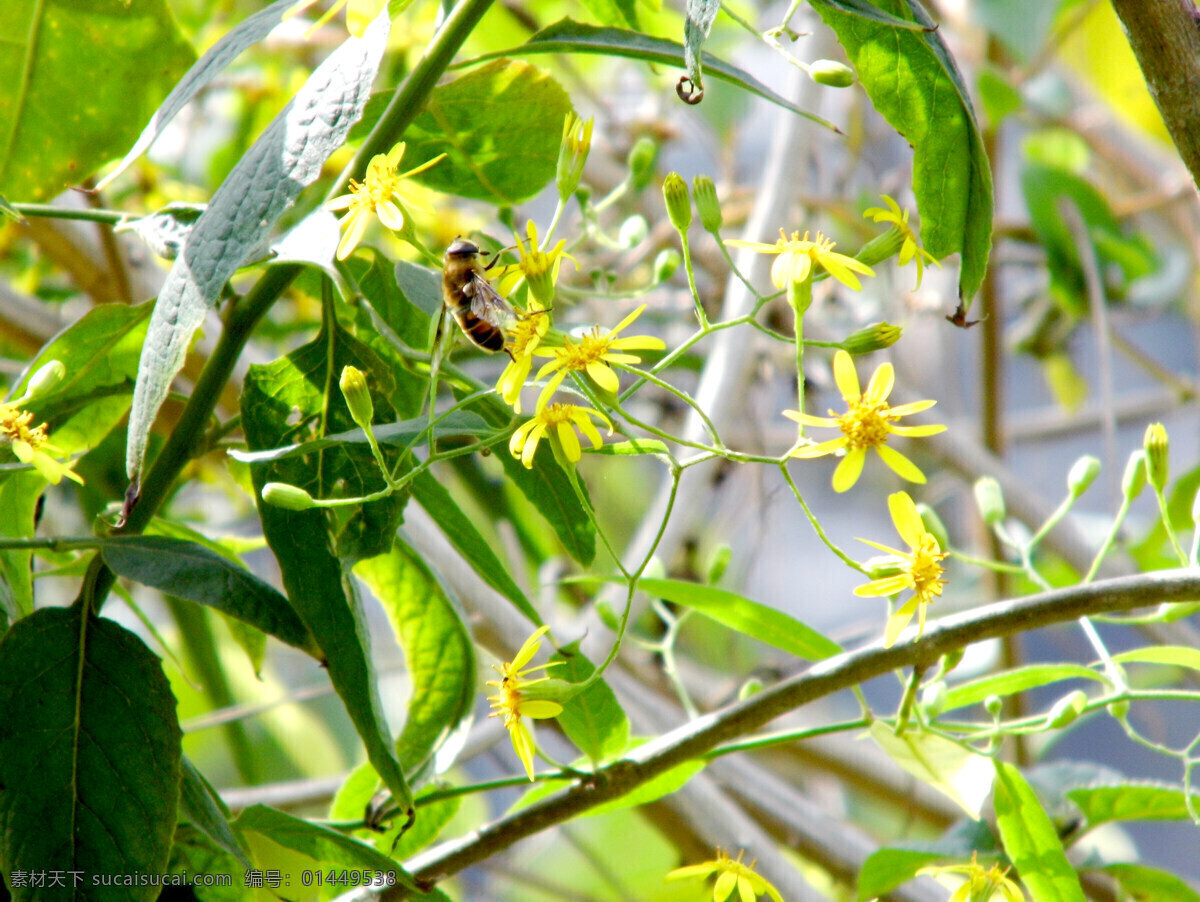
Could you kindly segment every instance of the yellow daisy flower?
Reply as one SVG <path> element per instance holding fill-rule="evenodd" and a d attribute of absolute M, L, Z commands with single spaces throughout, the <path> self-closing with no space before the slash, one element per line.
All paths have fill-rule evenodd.
<path fill-rule="evenodd" d="M 537 372 L 536 379 L 541 379 L 549 374 L 553 375 L 540 395 L 537 406 L 541 409 L 569 372 L 585 372 L 601 390 L 615 394 L 619 389 L 619 380 L 609 363 L 634 364 L 642 362 L 639 357 L 621 352 L 628 350 L 664 350 L 666 345 L 661 339 L 650 336 L 633 336 L 617 338 L 618 333 L 632 323 L 646 308 L 642 305 L 632 312 L 612 330 L 602 334 L 598 326 L 582 336 L 577 343 L 567 336 L 562 347 L 535 351 L 535 355 L 553 357 Z"/>
<path fill-rule="evenodd" d="M 914 596 L 901 605 L 889 619 L 886 629 L 884 645 L 890 648 L 911 620 L 914 613 L 918 614 L 918 640 L 923 633 L 926 617 L 926 608 L 936 597 L 940 597 L 945 580 L 941 579 L 943 569 L 940 563 L 949 553 L 941 551 L 937 540 L 925 527 L 914 502 L 904 491 L 889 495 L 888 506 L 893 522 L 900 536 L 910 548 L 906 552 L 864 539 L 858 540 L 886 552 L 890 557 L 889 563 L 898 567 L 898 572 L 872 581 L 855 589 L 854 594 L 860 597 L 875 597 L 890 596 L 907 589 L 914 590 Z"/>
<path fill-rule="evenodd" d="M 325 204 L 325 209 L 331 211 L 350 210 L 340 223 L 346 228 L 336 252 L 337 260 L 345 260 L 361 240 L 368 224 L 370 215 L 374 214 L 384 226 L 394 231 L 402 230 L 405 223 L 405 209 L 400 197 L 399 186 L 401 181 L 429 168 L 444 158 L 444 154 L 402 174 L 397 173 L 406 148 L 405 142 L 399 142 L 388 154 L 376 154 L 368 164 L 366 178 L 362 184 L 352 179 L 349 184 L 350 193 L 336 197 Z"/>
<path fill-rule="evenodd" d="M 727 239 L 723 242 L 728 246 L 743 247 L 763 253 L 779 255 L 771 268 L 771 279 L 776 288 L 785 289 L 789 283 L 799 283 L 809 279 L 814 268 L 819 266 L 844 285 L 855 290 L 861 290 L 861 284 L 855 273 L 870 276 L 875 275 L 871 268 L 855 258 L 834 252 L 835 242 L 824 237 L 821 232 L 817 232 L 816 239 L 810 241 L 808 231 L 801 239 L 798 232 L 793 232 L 790 240 L 780 228 L 780 238 L 773 244 Z"/>
<path fill-rule="evenodd" d="M 549 253 L 540 249 L 537 227 L 531 219 L 527 222 L 528 250 L 521 238 L 514 233 L 514 240 L 520 258 L 518 263 L 508 265 L 502 268 L 497 284 L 498 290 L 506 297 L 521 278 L 525 279 L 534 298 L 547 307 L 552 304 L 561 263 L 564 257 L 579 265 L 570 254 L 564 253 L 565 239 L 560 240 Z"/>
<path fill-rule="evenodd" d="M 512 344 L 509 348 L 511 359 L 501 374 L 496 384 L 496 390 L 518 415 L 522 413 L 521 392 L 532 368 L 534 352 L 551 326 L 549 310 L 541 305 L 535 297 L 531 297 L 524 313 L 511 322 L 505 332 Z"/>
<path fill-rule="evenodd" d="M 520 648 L 512 661 L 492 668 L 502 675 L 500 680 L 487 682 L 488 686 L 498 687 L 499 693 L 488 698 L 494 711 L 489 717 L 503 717 L 516 753 L 530 780 L 534 781 L 533 762 L 535 743 L 531 729 L 522 722 L 522 717 L 545 719 L 557 716 L 563 709 L 561 704 L 550 700 L 525 698 L 523 694 L 529 687 L 548 680 L 544 676 L 530 680 L 525 678 L 528 674 L 554 666 L 559 662 L 531 667 L 525 667 L 539 650 L 542 637 L 550 627 L 542 626 L 537 629 Z"/>
<path fill-rule="evenodd" d="M 919 876 L 931 876 L 935 878 L 948 873 L 960 873 L 966 875 L 966 879 L 951 897 L 949 902 L 989 902 L 1002 897 L 1007 902 L 1025 902 L 1025 895 L 1017 883 L 1007 877 L 1008 869 L 1002 869 L 996 864 L 985 870 L 977 861 L 977 854 L 973 852 L 970 864 L 920 868 L 916 873 Z"/>
<path fill-rule="evenodd" d="M 602 446 L 602 439 L 589 416 L 593 416 L 605 420 L 611 436 L 612 427 L 603 414 L 592 408 L 562 403 L 556 403 L 541 407 L 535 416 L 517 428 L 510 439 L 509 448 L 514 457 L 519 457 L 525 467 L 531 470 L 538 444 L 543 436 L 549 431 L 552 441 L 558 442 L 568 460 L 575 464 L 581 459 L 582 451 L 575 429 L 587 437 L 595 450 Z"/>
<path fill-rule="evenodd" d="M 887 445 L 890 436 L 921 437 L 942 433 L 945 425 L 897 426 L 892 421 L 931 408 L 937 401 L 924 400 L 893 407 L 888 407 L 887 398 L 894 386 L 894 370 L 890 362 L 880 365 L 872 376 L 865 393 L 861 392 L 858 377 L 850 354 L 840 349 L 834 359 L 835 381 L 847 404 L 846 414 L 838 415 L 830 410 L 831 419 L 788 410 L 782 414 L 802 425 L 821 427 L 839 427 L 843 433 L 841 437 L 814 445 L 801 446 L 791 452 L 791 456 L 806 459 L 843 451 L 845 455 L 833 474 L 833 489 L 842 493 L 854 485 L 862 471 L 867 450 L 874 447 L 884 462 L 903 479 L 920 484 L 926 481 L 923 473 L 906 457 Z"/>
<path fill-rule="evenodd" d="M 894 199 L 886 195 L 880 195 L 889 208 L 871 207 L 864 211 L 864 218 L 872 218 L 876 223 L 888 222 L 904 236 L 898 257 L 898 262 L 902 266 L 911 261 L 915 261 L 917 272 L 917 280 L 915 289 L 919 289 L 922 281 L 925 260 L 941 269 L 940 262 L 920 246 L 918 237 L 908 221 L 910 212 L 906 209 L 902 210 Z"/>
<path fill-rule="evenodd" d="M 50 483 L 59 484 L 64 476 L 82 485 L 85 481 L 68 466 L 47 452 L 62 456 L 67 453 L 51 443 L 46 432 L 46 423 L 32 427 L 33 413 L 8 404 L 0 404 L 0 443 L 8 443 L 14 455 L 20 462 L 31 465 Z"/>
<path fill-rule="evenodd" d="M 732 898 L 735 890 L 740 902 L 750 902 L 765 894 L 774 902 L 783 902 L 778 890 L 768 881 L 753 870 L 755 861 L 748 865 L 741 863 L 744 852 L 740 852 L 736 860 L 729 858 L 723 851 L 718 850 L 716 859 L 696 865 L 681 867 L 668 873 L 664 879 L 670 881 L 695 877 L 706 877 L 714 873 L 718 875 L 712 895 L 714 902 L 724 902 Z"/>

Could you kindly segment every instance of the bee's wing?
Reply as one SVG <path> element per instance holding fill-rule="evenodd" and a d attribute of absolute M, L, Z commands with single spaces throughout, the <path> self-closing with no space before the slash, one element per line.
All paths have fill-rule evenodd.
<path fill-rule="evenodd" d="M 477 317 L 496 325 L 501 325 L 507 319 L 515 316 L 513 309 L 485 277 L 472 271 L 468 278 L 468 288 L 464 293 L 471 298 L 471 312 Z"/>

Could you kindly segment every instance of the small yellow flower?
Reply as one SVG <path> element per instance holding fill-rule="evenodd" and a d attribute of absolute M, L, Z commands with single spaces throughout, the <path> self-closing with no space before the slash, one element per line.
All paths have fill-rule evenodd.
<path fill-rule="evenodd" d="M 500 680 L 487 682 L 488 686 L 498 687 L 499 693 L 488 698 L 493 710 L 491 717 L 503 717 L 505 727 L 509 732 L 515 751 L 531 781 L 534 780 L 533 759 L 535 744 L 531 729 L 522 722 L 522 717 L 545 719 L 557 716 L 563 709 L 561 704 L 550 700 L 525 698 L 524 693 L 529 687 L 548 680 L 544 676 L 530 680 L 525 676 L 562 662 L 526 667 L 539 649 L 542 637 L 550 627 L 542 626 L 537 629 L 520 648 L 512 661 L 492 668 L 502 675 Z"/>
<path fill-rule="evenodd" d="M 9 444 L 14 455 L 22 463 L 32 465 L 45 479 L 54 484 L 59 484 L 66 477 L 82 485 L 85 481 L 66 464 L 57 460 L 47 452 L 52 452 L 57 455 L 65 455 L 66 452 L 52 444 L 48 439 L 45 423 L 32 427 L 33 413 L 8 404 L 0 404 L 0 442 Z"/>
<path fill-rule="evenodd" d="M 603 414 L 592 408 L 556 402 L 542 407 L 533 418 L 517 428 L 510 439 L 509 448 L 514 457 L 519 457 L 526 468 L 531 470 L 538 444 L 543 436 L 550 431 L 552 441 L 558 442 L 568 460 L 575 464 L 581 459 L 582 451 L 575 429 L 587 437 L 595 450 L 602 446 L 602 439 L 589 416 L 593 416 L 605 420 L 611 436 L 612 427 Z"/>
<path fill-rule="evenodd" d="M 891 421 L 931 408 L 937 401 L 924 400 L 893 407 L 888 407 L 887 398 L 894 386 L 894 370 L 890 362 L 880 365 L 872 376 L 865 393 L 860 392 L 859 380 L 851 356 L 843 350 L 838 350 L 834 359 L 835 381 L 847 405 L 847 412 L 839 416 L 830 410 L 831 418 L 819 417 L 788 410 L 783 411 L 783 415 L 806 426 L 837 427 L 844 433 L 841 437 L 814 445 L 801 446 L 790 453 L 794 457 L 807 459 L 844 451 L 845 456 L 834 471 L 833 484 L 835 491 L 844 492 L 854 485 L 862 471 L 867 450 L 874 447 L 884 462 L 903 479 L 920 484 L 926 481 L 922 472 L 906 457 L 887 445 L 890 436 L 922 437 L 941 433 L 947 428 L 943 425 L 897 426 Z"/>
<path fill-rule="evenodd" d="M 641 362 L 639 357 L 619 352 L 630 350 L 664 350 L 666 345 L 661 339 L 650 336 L 633 336 L 617 338 L 618 333 L 633 322 L 645 308 L 642 304 L 612 330 L 602 334 L 599 327 L 595 327 L 576 342 L 568 337 L 561 348 L 534 351 L 537 356 L 548 356 L 554 358 L 540 368 L 536 376 L 539 380 L 549 374 L 553 375 L 540 395 L 537 406 L 541 409 L 569 372 L 586 372 L 601 390 L 615 394 L 619 388 L 619 380 L 609 363 L 634 364 Z"/>
<path fill-rule="evenodd" d="M 1008 869 L 1002 869 L 996 864 L 985 870 L 977 861 L 977 853 L 972 853 L 971 863 L 967 864 L 922 868 L 915 873 L 920 876 L 931 876 L 935 878 L 948 873 L 960 873 L 966 875 L 966 880 L 956 891 L 948 902 L 985 902 L 1002 897 L 1008 902 L 1025 902 L 1026 897 L 1018 884 L 1007 876 Z"/>
<path fill-rule="evenodd" d="M 875 274 L 870 267 L 855 258 L 834 252 L 835 243 L 817 232 L 815 241 L 810 241 L 808 231 L 801 239 L 798 232 L 793 232 L 790 240 L 780 228 L 780 238 L 773 244 L 727 239 L 723 242 L 728 246 L 745 247 L 762 253 L 779 254 L 771 269 L 772 282 L 778 289 L 785 289 L 789 283 L 799 283 L 809 279 L 814 268 L 818 266 L 826 270 L 834 279 L 855 290 L 861 290 L 861 284 L 855 273 L 871 276 Z"/>
<path fill-rule="evenodd" d="M 669 872 L 664 879 L 669 881 L 718 874 L 713 893 L 713 902 L 724 902 L 732 897 L 736 889 L 740 902 L 751 902 L 765 893 L 773 902 L 783 902 L 778 890 L 768 881 L 753 870 L 755 861 L 747 865 L 742 863 L 743 852 L 739 852 L 737 859 L 730 859 L 723 851 L 718 850 L 716 859 L 696 865 L 682 867 Z"/>
<path fill-rule="evenodd" d="M 561 239 L 549 252 L 541 251 L 536 226 L 532 220 L 527 222 L 528 250 L 521 238 L 514 233 L 515 244 L 520 258 L 518 263 L 505 266 L 501 271 L 496 287 L 506 297 L 522 277 L 527 281 L 531 295 L 547 308 L 551 305 L 562 259 L 567 258 L 578 264 L 574 257 L 563 252 L 566 241 Z"/>
<path fill-rule="evenodd" d="M 885 634 L 885 647 L 890 647 L 911 620 L 914 613 L 918 614 L 918 639 L 923 633 L 927 607 L 936 597 L 940 597 L 945 580 L 941 579 L 943 569 L 940 563 L 947 555 L 940 547 L 934 535 L 926 530 L 915 504 L 905 491 L 889 495 L 888 506 L 893 522 L 900 536 L 910 549 L 906 552 L 863 539 L 858 540 L 887 553 L 890 557 L 889 563 L 898 567 L 898 572 L 870 582 L 855 589 L 854 594 L 860 597 L 877 597 L 893 595 L 910 588 L 916 593 L 895 611 L 889 619 Z"/>
<path fill-rule="evenodd" d="M 565 117 L 562 137 L 556 170 L 556 183 L 560 200 L 564 202 L 572 195 L 578 186 L 589 151 L 594 123 L 594 116 L 582 121 L 572 110 Z"/>
<path fill-rule="evenodd" d="M 510 349 L 511 359 L 497 381 L 496 390 L 518 415 L 522 413 L 521 392 L 532 368 L 534 351 L 551 326 L 549 311 L 531 297 L 524 313 L 512 322 L 506 330 L 511 343 Z"/>
<path fill-rule="evenodd" d="M 876 223 L 888 222 L 903 235 L 903 241 L 897 260 L 901 266 L 915 260 L 917 272 L 917 282 L 915 287 L 919 290 L 922 279 L 925 260 L 941 269 L 940 262 L 920 246 L 919 239 L 909 221 L 909 213 L 907 209 L 902 210 L 894 199 L 886 195 L 880 195 L 889 208 L 871 207 L 864 211 L 864 218 L 872 218 Z"/>
<path fill-rule="evenodd" d="M 405 223 L 405 209 L 399 193 L 399 182 L 431 167 L 444 158 L 445 153 L 403 174 L 397 173 L 406 148 L 405 142 L 400 142 L 388 154 L 376 154 L 368 164 L 366 177 L 363 184 L 351 179 L 349 187 L 351 193 L 334 198 L 324 205 L 330 211 L 350 210 L 340 223 L 346 228 L 336 252 L 337 260 L 345 260 L 353 251 L 365 233 L 370 214 L 374 213 L 384 226 L 394 231 L 403 230 Z"/>

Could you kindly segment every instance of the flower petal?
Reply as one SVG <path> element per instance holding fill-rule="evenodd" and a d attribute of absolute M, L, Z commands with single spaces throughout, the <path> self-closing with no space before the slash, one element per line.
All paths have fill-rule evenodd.
<path fill-rule="evenodd" d="M 714 902 L 723 902 L 728 899 L 734 890 L 737 882 L 737 876 L 731 871 L 726 870 L 721 873 L 716 882 L 714 887 L 713 896 Z"/>
<path fill-rule="evenodd" d="M 864 448 L 856 448 L 850 450 L 838 465 L 833 476 L 832 485 L 835 491 L 840 493 L 846 491 L 853 486 L 861 474 L 866 454 Z"/>
<path fill-rule="evenodd" d="M 910 548 L 915 550 L 920 547 L 925 530 L 923 522 L 914 502 L 906 492 L 901 491 L 888 495 L 888 507 L 893 522 L 900 536 Z"/>
<path fill-rule="evenodd" d="M 568 460 L 576 464 L 581 458 L 581 447 L 576 433 L 570 422 L 558 422 L 556 429 L 556 435 Z"/>
<path fill-rule="evenodd" d="M 389 229 L 393 231 L 399 231 L 403 229 L 404 223 L 404 215 L 401 209 L 395 202 L 388 200 L 377 205 L 376 210 L 376 214 L 382 224 Z"/>
<path fill-rule="evenodd" d="M 515 672 L 521 671 L 537 652 L 541 643 L 541 639 L 549 629 L 549 626 L 543 625 L 533 632 L 523 644 L 512 660 L 510 667 Z"/>
<path fill-rule="evenodd" d="M 884 647 L 888 648 L 893 645 L 910 622 L 916 608 L 915 599 L 906 603 L 889 618 L 885 631 Z"/>
<path fill-rule="evenodd" d="M 901 453 L 885 444 L 875 446 L 882 460 L 895 472 L 905 480 L 919 484 L 925 484 L 926 478 L 920 469 Z"/>
<path fill-rule="evenodd" d="M 562 713 L 563 707 L 560 703 L 543 699 L 522 700 L 519 706 L 519 714 L 535 719 L 545 719 L 555 717 Z"/>
<path fill-rule="evenodd" d="M 620 384 L 616 373 L 606 364 L 599 361 L 588 362 L 586 369 L 587 373 L 600 389 L 614 394 L 619 391 Z"/>
<path fill-rule="evenodd" d="M 859 400 L 861 396 L 860 384 L 851 354 L 843 350 L 837 350 L 834 359 L 834 371 L 835 381 L 845 401 L 849 404 Z"/>
<path fill-rule="evenodd" d="M 864 398 L 869 402 L 882 402 L 888 397 L 894 385 L 894 369 L 891 363 L 885 362 L 876 369 L 869 382 Z"/>
<path fill-rule="evenodd" d="M 890 431 L 894 434 L 905 437 L 924 437 L 939 434 L 946 431 L 947 426 L 940 424 L 930 424 L 932 425 L 914 426 L 891 426 Z"/>
<path fill-rule="evenodd" d="M 888 418 L 897 418 L 923 411 L 932 407 L 937 403 L 935 400 L 921 400 L 891 407 L 887 411 Z"/>
<path fill-rule="evenodd" d="M 820 417 L 809 414 L 791 410 L 783 410 L 782 415 L 802 425 L 822 427 L 837 427 L 839 424 L 836 419 L 827 417 Z"/>
<path fill-rule="evenodd" d="M 514 720 L 511 724 L 505 724 L 508 728 L 515 752 L 520 760 L 530 780 L 534 781 L 533 762 L 534 749 L 532 736 L 526 726 L 518 720 Z"/>
<path fill-rule="evenodd" d="M 847 439 L 843 436 L 814 445 L 806 445 L 791 452 L 791 457 L 799 459 L 810 459 L 836 452 L 846 446 Z"/>
<path fill-rule="evenodd" d="M 696 877 L 706 877 L 711 874 L 719 868 L 719 863 L 715 861 L 710 861 L 699 864 L 677 868 L 669 872 L 664 879 L 667 881 L 671 881 Z"/>

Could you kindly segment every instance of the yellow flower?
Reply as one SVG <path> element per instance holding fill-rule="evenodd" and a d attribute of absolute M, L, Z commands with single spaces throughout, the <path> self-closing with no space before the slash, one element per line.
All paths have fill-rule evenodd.
<path fill-rule="evenodd" d="M 898 263 L 902 266 L 915 259 L 917 273 L 917 282 L 915 287 L 919 289 L 922 279 L 925 260 L 941 269 L 939 261 L 920 246 L 918 237 L 908 221 L 910 212 L 906 209 L 902 210 L 894 199 L 886 195 L 880 195 L 889 208 L 871 207 L 864 211 L 864 218 L 871 218 L 877 223 L 888 222 L 903 235 L 903 241 L 898 257 Z"/>
<path fill-rule="evenodd" d="M 986 902 L 998 898 L 997 892 L 1008 902 L 1025 902 L 1025 896 L 1018 884 L 1007 877 L 1008 869 L 1002 869 L 996 864 L 985 870 L 977 861 L 977 854 L 973 852 L 970 864 L 922 868 L 915 873 L 920 876 L 929 876 L 936 877 L 948 873 L 960 873 L 966 875 L 966 880 L 956 891 L 948 902 Z"/>
<path fill-rule="evenodd" d="M 608 364 L 633 364 L 641 362 L 639 357 L 619 352 L 627 350 L 664 350 L 666 344 L 656 337 L 644 336 L 616 337 L 618 333 L 633 322 L 645 308 L 643 304 L 626 317 L 618 326 L 602 335 L 598 326 L 583 335 L 577 343 L 568 337 L 561 348 L 534 351 L 537 356 L 548 356 L 554 358 L 540 369 L 536 376 L 539 380 L 548 374 L 554 373 L 539 397 L 537 405 L 541 409 L 569 372 L 584 371 L 603 391 L 615 394 L 619 388 L 619 379 Z"/>
<path fill-rule="evenodd" d="M 696 865 L 681 867 L 668 873 L 664 879 L 670 881 L 695 877 L 706 877 L 714 873 L 718 874 L 713 893 L 713 902 L 724 902 L 732 897 L 736 888 L 740 902 L 752 902 L 764 893 L 775 902 L 783 902 L 778 890 L 768 881 L 753 870 L 754 861 L 748 865 L 741 863 L 744 852 L 740 852 L 736 860 L 730 859 L 723 851 L 718 850 L 717 859 Z"/>
<path fill-rule="evenodd" d="M 308 30 L 305 35 L 306 40 L 344 8 L 346 8 L 347 29 L 354 37 L 361 37 L 367 26 L 385 5 L 386 0 L 336 0 L 328 9 Z M 283 14 L 282 20 L 286 21 L 315 5 L 320 0 L 299 0 Z"/>
<path fill-rule="evenodd" d="M 349 183 L 350 193 L 334 198 L 325 204 L 325 209 L 332 211 L 350 209 L 341 223 L 346 229 L 336 252 L 337 260 L 344 260 L 350 255 L 365 233 L 370 214 L 374 213 L 384 226 L 394 231 L 400 231 L 405 226 L 405 210 L 398 189 L 401 181 L 429 168 L 441 160 L 445 153 L 403 174 L 397 173 L 407 145 L 401 141 L 387 154 L 376 154 L 368 164 L 365 181 L 361 184 L 354 180 Z"/>
<path fill-rule="evenodd" d="M 531 469 L 538 444 L 543 436 L 551 430 L 552 441 L 557 441 L 568 459 L 574 464 L 581 459 L 582 449 L 575 431 L 575 427 L 589 439 L 593 449 L 599 449 L 603 441 L 589 416 L 595 416 L 605 420 L 611 436 L 612 428 L 603 414 L 594 409 L 570 404 L 556 403 L 542 407 L 534 417 L 517 428 L 510 439 L 509 448 L 514 457 L 519 457 L 526 468 Z"/>
<path fill-rule="evenodd" d="M 798 232 L 793 232 L 790 240 L 780 228 L 780 238 L 773 244 L 727 239 L 723 242 L 728 246 L 745 247 L 762 253 L 779 254 L 771 269 L 772 282 L 778 289 L 785 289 L 790 282 L 803 282 L 810 278 L 814 267 L 819 266 L 840 282 L 855 290 L 861 289 L 861 284 L 854 273 L 873 276 L 874 272 L 870 267 L 855 258 L 834 252 L 835 243 L 817 232 L 816 241 L 810 241 L 808 231 L 801 240 Z"/>
<path fill-rule="evenodd" d="M 563 252 L 566 241 L 561 239 L 550 252 L 540 250 L 536 225 L 530 219 L 527 223 L 528 251 L 520 237 L 514 233 L 515 244 L 520 258 L 518 263 L 505 266 L 501 271 L 497 286 L 501 293 L 506 297 L 522 277 L 526 280 L 533 297 L 548 308 L 552 301 L 562 259 L 567 258 L 578 264 L 572 256 Z"/>
<path fill-rule="evenodd" d="M 594 123 L 594 117 L 590 117 L 584 122 L 572 111 L 567 113 L 565 118 L 556 171 L 556 183 L 560 200 L 564 202 L 568 199 L 578 186 L 589 151 Z"/>
<path fill-rule="evenodd" d="M 67 453 L 49 442 L 45 423 L 32 427 L 33 413 L 12 405 L 0 404 L 0 441 L 9 444 L 13 453 L 20 462 L 32 465 L 45 479 L 54 484 L 59 484 L 64 476 L 82 485 L 84 481 L 80 476 L 72 471 L 69 465 L 53 458 L 47 451 L 63 456 Z"/>
<path fill-rule="evenodd" d="M 843 350 L 838 350 L 834 359 L 835 380 L 847 404 L 847 412 L 839 416 L 829 410 L 832 419 L 786 410 L 783 415 L 803 425 L 841 428 L 842 437 L 814 445 L 802 446 L 792 451 L 790 456 L 806 459 L 842 451 L 845 455 L 833 474 L 833 489 L 842 493 L 854 485 L 861 473 L 868 448 L 875 448 L 884 462 L 903 479 L 920 484 L 926 482 L 923 473 L 907 457 L 886 445 L 890 435 L 921 437 L 937 434 L 945 430 L 945 425 L 897 426 L 891 421 L 931 408 L 937 401 L 924 400 L 893 407 L 888 407 L 887 398 L 894 386 L 894 370 L 890 362 L 879 366 L 871 378 L 865 393 L 861 393 L 857 374 L 851 356 Z"/>
<path fill-rule="evenodd" d="M 919 624 L 917 638 L 923 634 L 927 606 L 937 597 L 941 596 L 945 581 L 941 577 L 944 571 L 940 563 L 948 554 L 942 551 L 934 535 L 927 531 L 912 499 L 904 491 L 889 495 L 888 506 L 893 522 L 900 536 L 910 549 L 906 552 L 863 539 L 858 540 L 890 554 L 889 563 L 897 566 L 898 572 L 872 581 L 855 589 L 854 594 L 860 597 L 877 597 L 893 595 L 910 588 L 916 593 L 895 611 L 889 619 L 885 634 L 885 647 L 890 647 L 911 620 L 914 613 L 918 613 Z"/>
<path fill-rule="evenodd" d="M 516 318 L 507 328 L 506 333 L 511 342 L 510 350 L 511 358 L 497 381 L 496 390 L 501 396 L 518 414 L 522 413 L 521 392 L 532 368 L 534 351 L 551 326 L 549 311 L 531 297 L 524 313 Z"/>
<path fill-rule="evenodd" d="M 502 675 L 500 680 L 487 682 L 488 686 L 498 687 L 499 693 L 488 698 L 494 711 L 489 717 L 503 717 L 505 727 L 509 732 L 515 751 L 531 781 L 534 780 L 533 759 L 535 744 L 531 730 L 522 722 L 522 718 L 543 719 L 555 717 L 563 711 L 562 704 L 549 700 L 523 697 L 525 689 L 549 679 L 545 676 L 530 680 L 524 677 L 529 674 L 562 662 L 526 667 L 539 649 L 542 637 L 550 627 L 542 626 L 537 629 L 520 648 L 512 661 L 492 668 Z"/>

